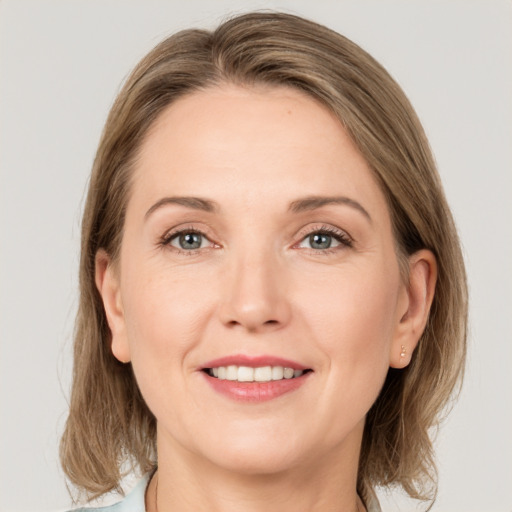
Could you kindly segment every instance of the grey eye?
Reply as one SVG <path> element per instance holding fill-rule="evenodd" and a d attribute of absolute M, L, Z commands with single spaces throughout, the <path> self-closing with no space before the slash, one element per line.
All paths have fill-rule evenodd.
<path fill-rule="evenodd" d="M 304 238 L 299 245 L 300 248 L 312 249 L 318 251 L 336 248 L 343 245 L 344 246 L 351 247 L 351 242 L 343 233 L 332 233 L 324 231 L 317 231 L 311 233 Z"/>
<path fill-rule="evenodd" d="M 316 249 L 327 249 L 331 247 L 332 241 L 332 236 L 322 233 L 316 233 L 309 235 L 308 240 L 311 248 Z"/>
<path fill-rule="evenodd" d="M 202 247 L 204 242 L 203 237 L 201 234 L 193 232 L 185 232 L 180 234 L 179 234 L 172 239 L 170 243 L 173 246 L 183 250 L 193 250 L 198 249 Z"/>

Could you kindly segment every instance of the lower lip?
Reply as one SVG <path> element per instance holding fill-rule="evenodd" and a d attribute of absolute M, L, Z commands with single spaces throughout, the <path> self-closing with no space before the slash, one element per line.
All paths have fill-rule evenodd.
<path fill-rule="evenodd" d="M 306 373 L 299 377 L 266 382 L 242 382 L 219 379 L 202 372 L 208 383 L 215 391 L 233 400 L 244 402 L 263 402 L 271 400 L 298 389 L 305 383 L 312 372 Z"/>

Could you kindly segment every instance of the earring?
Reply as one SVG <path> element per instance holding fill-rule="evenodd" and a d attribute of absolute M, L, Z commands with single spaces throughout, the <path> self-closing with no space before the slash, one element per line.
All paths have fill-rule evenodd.
<path fill-rule="evenodd" d="M 406 348 L 403 344 L 401 347 L 401 350 L 400 357 L 403 358 L 406 356 Z"/>

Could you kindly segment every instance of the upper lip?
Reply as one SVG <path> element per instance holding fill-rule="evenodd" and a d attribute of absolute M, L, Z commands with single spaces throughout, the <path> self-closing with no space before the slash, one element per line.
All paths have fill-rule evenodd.
<path fill-rule="evenodd" d="M 205 363 L 200 369 L 221 367 L 234 365 L 237 366 L 255 367 L 274 366 L 280 366 L 294 369 L 295 370 L 304 370 L 311 369 L 295 361 L 276 356 L 268 355 L 252 356 L 239 354 L 237 355 L 231 355 L 218 358 Z"/>

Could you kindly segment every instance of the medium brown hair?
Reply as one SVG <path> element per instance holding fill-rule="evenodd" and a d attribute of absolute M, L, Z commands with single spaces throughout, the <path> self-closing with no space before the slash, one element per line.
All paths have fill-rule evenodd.
<path fill-rule="evenodd" d="M 390 369 L 382 391 L 367 416 L 358 472 L 358 491 L 363 498 L 371 495 L 376 486 L 401 485 L 412 498 L 433 499 L 437 487 L 430 430 L 438 424 L 439 418 L 462 377 L 466 349 L 467 295 L 465 271 L 458 237 L 424 131 L 405 94 L 382 66 L 352 41 L 325 27 L 290 14 L 257 12 L 229 19 L 213 31 L 184 30 L 159 43 L 136 67 L 124 85 L 108 116 L 93 166 L 83 218 L 80 269 L 80 299 L 75 332 L 73 381 L 69 415 L 61 443 L 61 462 L 70 482 L 94 496 L 119 488 L 123 468 L 136 467 L 145 472 L 156 464 L 156 421 L 141 396 L 130 364 L 121 364 L 111 353 L 111 337 L 101 299 L 95 285 L 95 255 L 102 248 L 115 260 L 122 240 L 125 211 L 130 191 L 130 177 L 145 135 L 162 111 L 179 97 L 225 83 L 247 86 L 269 85 L 292 87 L 316 99 L 337 116 L 372 169 L 387 200 L 391 216 L 399 261 L 425 247 L 437 258 L 438 280 L 428 323 L 408 368 L 401 370 Z"/>

